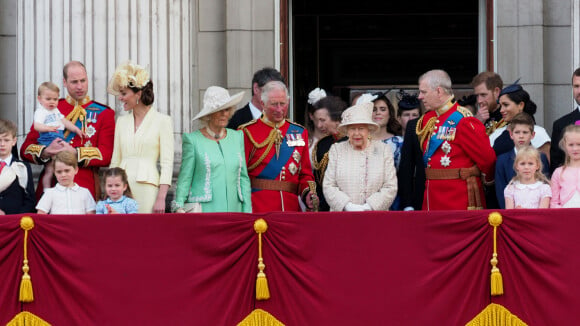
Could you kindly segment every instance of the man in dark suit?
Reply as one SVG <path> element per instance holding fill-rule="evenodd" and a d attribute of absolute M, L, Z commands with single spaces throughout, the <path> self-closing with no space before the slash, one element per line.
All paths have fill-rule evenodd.
<path fill-rule="evenodd" d="M 562 132 L 566 126 L 578 123 L 580 124 L 580 67 L 574 71 L 572 78 L 573 96 L 576 104 L 574 110 L 558 119 L 553 123 L 550 153 L 550 172 L 553 172 L 555 169 L 563 164 L 565 159 L 565 153 L 559 148 L 559 143 L 562 137 Z"/>
<path fill-rule="evenodd" d="M 16 143 L 16 136 L 17 128 L 11 121 L 0 119 L 0 215 L 26 213 L 35 212 L 35 196 L 32 173 L 28 163 L 20 161 L 17 155 L 14 154 L 13 148 Z"/>
<path fill-rule="evenodd" d="M 425 170 L 423 160 L 423 154 L 416 131 L 416 126 L 419 118 L 408 121 L 404 137 L 403 145 L 401 149 L 401 159 L 398 172 L 398 194 L 400 202 L 400 207 L 404 210 L 421 210 L 422 206 L 425 187 Z"/>
<path fill-rule="evenodd" d="M 241 125 L 258 118 L 261 116 L 263 108 L 261 102 L 262 87 L 267 83 L 271 81 L 278 81 L 285 83 L 284 77 L 275 68 L 266 67 L 255 72 L 252 79 L 252 97 L 250 102 L 240 109 L 236 111 L 228 123 L 227 128 L 236 129 Z"/>

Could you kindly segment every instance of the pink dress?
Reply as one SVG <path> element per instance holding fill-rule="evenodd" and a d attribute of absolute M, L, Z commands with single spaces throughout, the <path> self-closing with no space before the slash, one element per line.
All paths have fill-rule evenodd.
<path fill-rule="evenodd" d="M 540 181 L 538 181 L 532 184 L 522 184 L 518 181 L 510 182 L 503 192 L 506 199 L 509 198 L 514 201 L 514 207 L 518 208 L 519 205 L 522 208 L 538 208 L 542 199 L 547 197 L 552 198 L 552 193 L 550 185 Z"/>
<path fill-rule="evenodd" d="M 556 169 L 552 175 L 551 181 L 552 185 L 552 191 L 553 195 L 550 206 L 552 208 L 557 208 L 580 207 L 580 203 L 578 203 L 578 198 L 580 195 L 580 167 L 560 167 Z"/>

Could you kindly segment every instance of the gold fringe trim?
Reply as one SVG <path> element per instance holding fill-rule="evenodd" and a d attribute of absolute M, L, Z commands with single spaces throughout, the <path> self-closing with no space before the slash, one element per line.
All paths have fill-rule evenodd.
<path fill-rule="evenodd" d="M 20 227 L 24 230 L 24 247 L 23 264 L 22 271 L 23 269 L 23 274 L 20 286 L 19 297 L 19 301 L 24 302 L 33 302 L 34 298 L 32 285 L 31 278 L 29 274 L 29 269 L 27 253 L 27 243 L 28 235 L 29 231 L 34 228 L 34 220 L 30 217 L 26 216 L 21 218 Z"/>
<path fill-rule="evenodd" d="M 261 309 L 255 309 L 246 317 L 239 323 L 238 322 L 237 326 L 284 326 L 284 324 L 276 319 L 276 318 L 267 312 Z"/>
<path fill-rule="evenodd" d="M 492 121 L 490 126 L 487 128 L 486 129 L 486 133 L 488 136 L 492 134 L 495 130 L 499 129 L 507 125 L 507 122 L 502 119 L 499 121 Z"/>
<path fill-rule="evenodd" d="M 77 120 L 81 120 L 81 127 L 80 129 L 84 132 L 86 132 L 86 110 L 82 106 L 90 102 L 90 96 L 85 96 L 81 101 L 77 101 L 68 95 L 67 94 L 66 101 L 75 107 L 73 109 L 66 117 L 67 120 L 71 121 L 71 123 L 75 124 Z M 66 139 L 70 133 L 70 130 L 65 130 L 64 137 Z"/>
<path fill-rule="evenodd" d="M 493 254 L 490 263 L 492 265 L 491 274 L 491 295 L 496 296 L 503 295 L 504 292 L 503 287 L 503 279 L 499 269 L 497 266 L 498 262 L 497 245 L 497 229 L 502 223 L 502 217 L 500 213 L 496 212 L 491 212 L 488 217 L 488 220 L 491 226 L 493 226 Z"/>
<path fill-rule="evenodd" d="M 526 326 L 528 325 L 504 307 L 497 304 L 492 303 L 489 305 L 472 320 L 465 325 L 467 326 Z"/>
<path fill-rule="evenodd" d="M 257 275 L 256 286 L 256 300 L 269 300 L 270 296 L 266 274 L 264 273 L 265 265 L 263 262 L 262 251 L 262 233 L 266 233 L 268 226 L 265 220 L 260 218 L 254 222 L 254 229 L 258 236 L 258 269 L 259 271 Z"/>
<path fill-rule="evenodd" d="M 261 164 L 270 151 L 273 145 L 277 143 L 277 149 L 279 152 L 279 144 L 281 144 L 283 138 L 279 129 L 273 128 L 270 132 L 268 137 L 261 143 L 257 143 L 247 128 L 242 128 L 243 132 L 247 135 L 250 141 L 257 150 L 266 146 L 268 147 L 266 149 L 263 153 L 259 159 L 247 168 L 249 172 L 256 168 L 257 166 Z"/>
<path fill-rule="evenodd" d="M 10 321 L 5 325 L 8 326 L 50 326 L 51 324 L 45 321 L 39 317 L 29 312 L 25 311 L 18 313 L 11 321 Z"/>
<path fill-rule="evenodd" d="M 419 139 L 421 148 L 422 150 L 424 144 L 426 140 L 432 136 L 432 133 L 436 124 L 437 118 L 435 116 L 429 119 L 424 128 L 422 128 L 423 119 L 425 116 L 424 114 L 418 121 L 416 127 L 416 133 Z"/>

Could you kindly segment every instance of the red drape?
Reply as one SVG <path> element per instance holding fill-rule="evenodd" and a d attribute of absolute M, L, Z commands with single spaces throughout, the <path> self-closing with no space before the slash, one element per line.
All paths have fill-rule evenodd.
<path fill-rule="evenodd" d="M 36 226 L 29 234 L 28 255 L 35 302 L 24 304 L 17 302 L 23 255 L 23 232 L 19 227 L 20 215 L 0 218 L 0 325 L 4 324 L 22 310 L 30 311 L 54 325 L 235 325 L 255 308 L 264 309 L 287 325 L 464 325 L 492 302 L 502 305 L 530 325 L 575 325 L 580 306 L 579 255 L 580 209 L 501 211 L 504 220 L 498 231 L 499 267 L 503 275 L 505 294 L 499 297 L 490 297 L 490 261 L 493 249 L 493 230 L 486 220 L 490 211 L 318 213 L 124 215 L 77 216 L 32 215 Z M 258 246 L 252 223 L 262 216 L 270 226 L 264 236 L 263 254 L 271 296 L 268 301 L 255 301 Z"/>

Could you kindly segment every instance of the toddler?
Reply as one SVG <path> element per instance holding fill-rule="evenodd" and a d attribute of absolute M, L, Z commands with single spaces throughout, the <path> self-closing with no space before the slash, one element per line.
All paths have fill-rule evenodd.
<path fill-rule="evenodd" d="M 559 147 L 565 152 L 565 161 L 563 166 L 557 168 L 552 175 L 552 192 L 553 196 L 551 202 L 551 207 L 556 208 L 561 208 L 580 207 L 580 125 L 569 125 L 564 129 L 562 138 L 559 143 Z"/>
<path fill-rule="evenodd" d="M 505 204 L 505 209 L 518 208 L 549 208 L 552 194 L 548 179 L 542 172 L 542 163 L 540 157 L 540 152 L 536 149 L 530 146 L 526 146 L 519 149 L 516 155 L 513 168 L 517 172 L 512 180 L 504 190 Z"/>
<path fill-rule="evenodd" d="M 55 188 L 46 188 L 36 207 L 38 214 L 95 214 L 95 202 L 91 194 L 88 189 L 78 186 L 74 181 L 74 177 L 78 171 L 77 156 L 72 153 L 67 151 L 63 151 L 56 154 L 52 162 L 54 169 L 57 182 Z"/>
<path fill-rule="evenodd" d="M 40 133 L 37 141 L 39 145 L 49 146 L 53 140 L 57 138 L 64 139 L 64 128 L 82 137 L 84 136 L 81 130 L 71 122 L 65 118 L 57 108 L 60 90 L 57 85 L 51 82 L 43 82 L 38 88 L 38 100 L 39 104 L 34 114 L 34 121 L 33 128 Z M 42 180 L 43 187 L 46 189 L 51 187 L 51 181 L 53 173 L 52 165 L 47 164 L 45 168 L 46 170 Z"/>
<path fill-rule="evenodd" d="M 116 167 L 106 170 L 103 176 L 104 182 L 104 187 L 107 198 L 98 202 L 96 208 L 96 214 L 130 214 L 138 212 L 138 204 L 133 198 L 128 182 L 127 173 L 121 168 Z"/>

